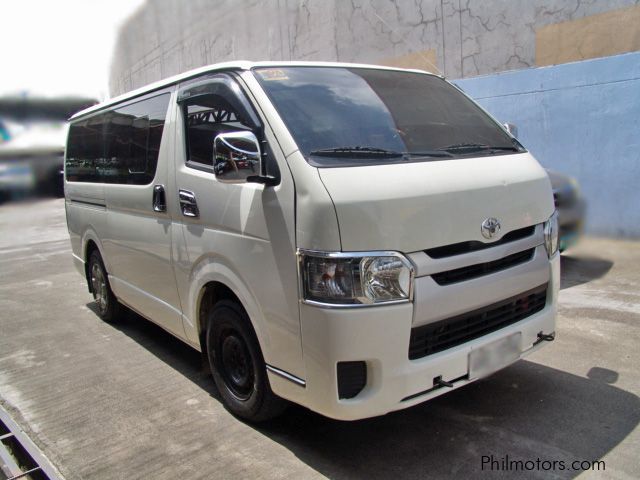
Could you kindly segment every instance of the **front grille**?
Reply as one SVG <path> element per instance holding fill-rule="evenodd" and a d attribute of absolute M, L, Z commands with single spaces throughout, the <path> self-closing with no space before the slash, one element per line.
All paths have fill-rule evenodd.
<path fill-rule="evenodd" d="M 449 245 L 427 249 L 425 253 L 432 258 L 436 259 L 443 258 L 490 248 L 525 238 L 534 234 L 535 229 L 535 225 L 530 226 L 508 232 L 499 241 L 488 243 L 477 241 L 467 241 Z"/>
<path fill-rule="evenodd" d="M 524 319 L 542 310 L 546 303 L 547 283 L 538 287 L 510 298 L 467 313 L 412 329 L 409 348 L 409 359 L 413 360 L 446 350 L 483 336 Z"/>
<path fill-rule="evenodd" d="M 454 283 L 468 280 L 493 273 L 530 261 L 533 257 L 535 250 L 536 249 L 532 248 L 501 258 L 497 260 L 468 266 L 431 275 L 435 282 L 441 285 L 448 285 Z"/>

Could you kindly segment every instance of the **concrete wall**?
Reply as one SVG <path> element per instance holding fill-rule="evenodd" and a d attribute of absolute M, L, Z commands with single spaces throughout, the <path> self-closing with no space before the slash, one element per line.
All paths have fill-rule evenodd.
<path fill-rule="evenodd" d="M 121 29 L 112 64 L 110 83 L 112 96 L 195 67 L 230 60 L 321 60 L 372 63 L 434 70 L 433 63 L 449 78 L 466 78 L 458 82 L 501 120 L 518 123 L 522 140 L 544 165 L 577 176 L 589 200 L 588 229 L 595 234 L 640 236 L 640 177 L 639 162 L 640 114 L 639 53 L 622 55 L 540 69 L 530 68 L 640 50 L 640 0 L 171 0 L 149 0 Z M 516 72 L 471 78 L 511 70 Z"/>
<path fill-rule="evenodd" d="M 588 201 L 587 229 L 591 233 L 614 236 L 640 237 L 640 52 L 543 68 L 537 68 L 460 80 L 455 82 L 500 121 L 515 123 L 519 129 L 519 138 L 544 166 L 576 176 Z"/>
<path fill-rule="evenodd" d="M 147 2 L 122 28 L 115 52 L 110 79 L 111 94 L 115 95 L 189 69 L 226 60 L 319 60 L 376 63 L 434 70 L 433 63 L 449 78 L 458 78 L 536 66 L 536 62 L 557 63 L 640 49 L 640 37 L 636 19 L 640 17 L 640 8 L 636 0 L 282 0 L 153 0 Z"/>

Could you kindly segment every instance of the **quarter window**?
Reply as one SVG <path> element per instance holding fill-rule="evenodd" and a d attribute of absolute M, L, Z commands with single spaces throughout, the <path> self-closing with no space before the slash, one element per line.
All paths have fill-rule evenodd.
<path fill-rule="evenodd" d="M 97 172 L 97 166 L 104 162 L 104 148 L 103 141 L 104 117 L 101 115 L 72 124 L 70 128 L 66 156 L 66 176 L 68 181 L 100 182 Z"/>
<path fill-rule="evenodd" d="M 184 110 L 186 121 L 186 129 L 188 161 L 213 167 L 213 148 L 214 138 L 221 133 L 252 129 L 238 112 L 223 96 L 216 94 L 209 94 L 199 96 L 185 103 Z"/>

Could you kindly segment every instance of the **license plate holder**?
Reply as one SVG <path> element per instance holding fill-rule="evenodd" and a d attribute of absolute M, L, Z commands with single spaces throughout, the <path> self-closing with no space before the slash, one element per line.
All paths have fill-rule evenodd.
<path fill-rule="evenodd" d="M 495 341 L 472 350 L 469 354 L 469 378 L 472 379 L 483 377 L 495 372 L 511 364 L 520 358 L 521 332 L 517 332 Z"/>

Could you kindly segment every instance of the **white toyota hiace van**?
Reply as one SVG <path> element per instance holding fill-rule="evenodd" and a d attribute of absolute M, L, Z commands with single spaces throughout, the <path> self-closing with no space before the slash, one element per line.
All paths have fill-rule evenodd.
<path fill-rule="evenodd" d="M 65 162 L 66 211 L 75 265 L 87 281 L 101 318 L 115 322 L 124 305 L 152 321 L 206 355 L 225 406 L 237 416 L 258 421 L 277 415 L 289 400 L 336 419 L 354 420 L 409 407 L 474 381 L 516 361 L 554 338 L 559 282 L 558 230 L 550 182 L 544 170 L 514 137 L 458 89 L 439 76 L 417 71 L 334 63 L 263 63 L 233 62 L 206 67 L 150 85 L 81 112 L 71 119 Z"/>

